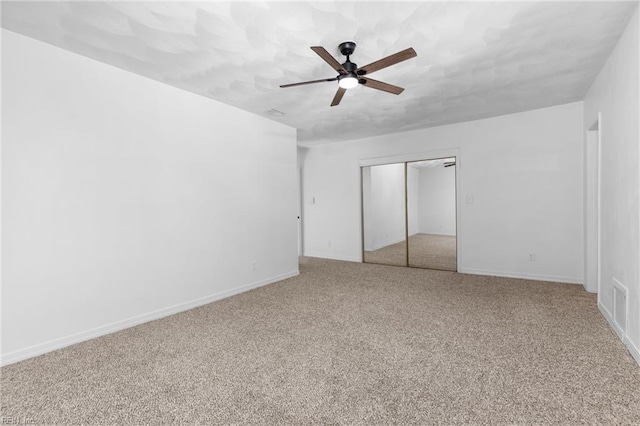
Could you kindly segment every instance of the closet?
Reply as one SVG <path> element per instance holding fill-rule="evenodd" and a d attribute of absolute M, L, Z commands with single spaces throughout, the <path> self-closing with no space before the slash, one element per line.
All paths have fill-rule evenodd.
<path fill-rule="evenodd" d="M 447 157 L 368 166 L 361 167 L 362 236 L 363 262 L 453 271 L 457 271 L 456 180 L 456 157 Z"/>

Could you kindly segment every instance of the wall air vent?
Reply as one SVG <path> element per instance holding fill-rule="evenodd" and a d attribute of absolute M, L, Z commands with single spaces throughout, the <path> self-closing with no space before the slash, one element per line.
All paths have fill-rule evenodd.
<path fill-rule="evenodd" d="M 622 335 L 621 337 L 626 335 L 627 317 L 627 288 L 621 283 L 617 279 L 613 278 L 613 319 L 615 324 L 618 328 Z"/>

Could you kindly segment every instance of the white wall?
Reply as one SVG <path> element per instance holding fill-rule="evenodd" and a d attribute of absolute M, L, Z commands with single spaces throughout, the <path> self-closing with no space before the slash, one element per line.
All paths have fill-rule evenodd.
<path fill-rule="evenodd" d="M 297 273 L 296 137 L 293 129 L 222 104 L 7 31 L 3 30 L 2 61 L 3 216 L 2 359 L 7 363 L 223 297 Z"/>
<path fill-rule="evenodd" d="M 305 204 L 305 255 L 359 261 L 361 256 L 359 185 L 359 167 L 361 160 L 399 156 L 409 159 L 437 158 L 442 151 L 458 150 L 458 219 L 459 271 L 464 272 L 575 282 L 582 282 L 582 102 L 470 122 L 313 147 L 308 149 L 303 167 L 305 200 L 315 197 L 316 205 Z M 465 204 L 466 197 L 473 197 L 473 204 Z M 530 253 L 535 253 L 536 261 L 528 261 Z M 328 247 L 326 240 L 332 240 L 332 246 Z"/>
<path fill-rule="evenodd" d="M 445 167 L 441 164 L 436 167 L 427 167 L 419 169 L 419 180 L 418 209 L 420 233 L 455 236 L 456 234 L 456 206 L 455 167 Z"/>
<path fill-rule="evenodd" d="M 363 189 L 365 189 L 364 206 L 366 206 L 364 213 L 365 250 L 376 250 L 405 240 L 405 189 L 404 164 L 388 164 L 364 168 L 363 177 Z"/>
<path fill-rule="evenodd" d="M 600 111 L 601 165 L 601 278 L 598 302 L 603 313 L 617 330 L 636 358 L 640 363 L 640 175 L 640 133 L 639 128 L 640 114 L 639 75 L 640 52 L 639 17 L 637 9 L 607 62 L 584 99 L 584 131 L 597 121 Z M 626 324 L 617 325 L 613 322 L 614 288 L 616 279 L 627 292 Z"/>
<path fill-rule="evenodd" d="M 420 168 L 412 167 L 408 163 L 407 172 L 407 224 L 409 229 L 408 234 L 410 236 L 420 233 L 420 218 L 419 214 L 420 198 Z"/>

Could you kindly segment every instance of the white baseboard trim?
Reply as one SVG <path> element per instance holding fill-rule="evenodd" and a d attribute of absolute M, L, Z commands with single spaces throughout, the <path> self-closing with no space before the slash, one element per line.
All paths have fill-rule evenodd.
<path fill-rule="evenodd" d="M 532 280 L 554 282 L 576 284 L 582 285 L 583 281 L 581 278 L 577 278 L 561 276 L 555 276 L 538 274 L 534 274 L 511 272 L 478 269 L 474 268 L 459 268 L 457 272 L 462 273 L 493 276 L 511 278 L 525 279 Z"/>
<path fill-rule="evenodd" d="M 630 339 L 626 338 L 624 342 L 627 348 L 632 356 L 638 364 L 640 367 L 640 350 Z"/>
<path fill-rule="evenodd" d="M 612 313 L 598 300 L 598 308 L 603 316 L 607 321 L 610 326 L 619 338 L 624 341 L 625 337 L 624 333 L 620 327 L 616 323 L 613 318 Z"/>
<path fill-rule="evenodd" d="M 291 277 L 299 275 L 299 269 L 238 287 L 186 302 L 181 303 L 119 321 L 108 324 L 78 333 L 39 344 L 5 354 L 1 358 L 0 365 L 4 366 L 53 351 L 65 347 L 132 327 L 204 305 Z"/>
<path fill-rule="evenodd" d="M 374 245 L 374 246 L 367 249 L 365 250 L 368 251 L 373 251 L 396 244 L 406 241 L 404 237 L 399 239 L 390 241 L 391 242 L 385 242 L 378 244 Z"/>
<path fill-rule="evenodd" d="M 455 237 L 456 235 L 456 233 L 451 233 L 435 232 L 431 232 L 421 231 L 418 233 L 423 234 L 441 236 L 450 236 Z"/>
<path fill-rule="evenodd" d="M 358 257 L 343 256 L 331 255 L 320 254 L 311 252 L 307 252 L 303 254 L 306 257 L 312 257 L 324 259 L 337 260 L 351 262 L 362 263 L 362 259 Z"/>
<path fill-rule="evenodd" d="M 636 362 L 640 365 L 640 350 L 628 337 L 619 327 L 614 320 L 612 315 L 610 311 L 598 300 L 598 308 L 605 319 L 616 334 L 621 340 L 632 356 Z"/>

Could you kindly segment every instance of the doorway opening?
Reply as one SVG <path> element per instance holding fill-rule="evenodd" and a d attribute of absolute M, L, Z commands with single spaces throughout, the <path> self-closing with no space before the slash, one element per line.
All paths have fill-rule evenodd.
<path fill-rule="evenodd" d="M 584 155 L 584 247 L 584 289 L 593 293 L 599 293 L 600 285 L 600 191 L 600 116 L 597 121 L 586 131 Z"/>
<path fill-rule="evenodd" d="M 457 221 L 456 188 L 456 156 L 445 157 L 361 167 L 362 197 L 362 256 L 363 262 L 453 271 L 457 271 Z"/>

